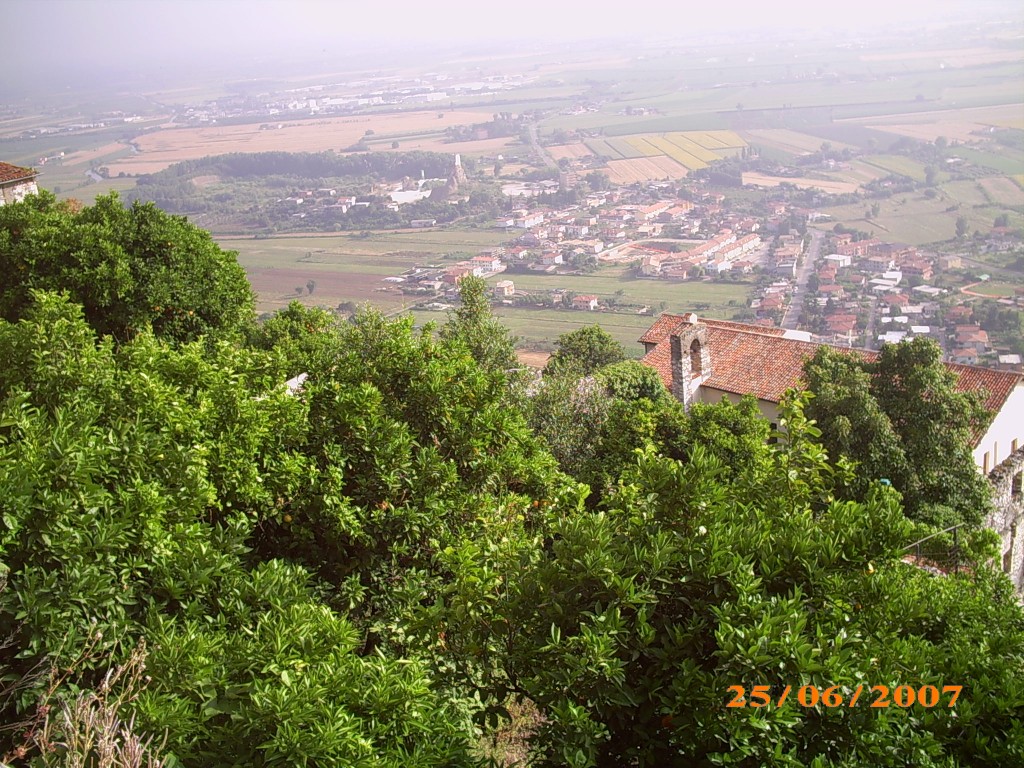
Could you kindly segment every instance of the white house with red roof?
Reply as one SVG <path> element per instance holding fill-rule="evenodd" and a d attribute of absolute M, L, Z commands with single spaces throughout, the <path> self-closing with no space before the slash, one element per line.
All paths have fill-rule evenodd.
<path fill-rule="evenodd" d="M 27 195 L 38 194 L 36 179 L 37 174 L 34 170 L 0 162 L 0 205 L 22 201 Z"/>

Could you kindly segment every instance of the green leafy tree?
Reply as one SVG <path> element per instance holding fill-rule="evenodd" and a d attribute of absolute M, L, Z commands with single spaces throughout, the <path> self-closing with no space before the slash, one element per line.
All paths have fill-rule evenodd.
<path fill-rule="evenodd" d="M 512 506 L 536 516 L 531 500 L 553 496 L 561 477 L 508 400 L 504 378 L 481 369 L 458 341 L 442 342 L 371 313 L 339 327 L 321 312 L 294 306 L 255 333 L 251 348 L 230 342 L 171 344 L 144 332 L 120 344 L 98 339 L 77 305 L 52 294 L 36 294 L 19 323 L 0 322 L 0 354 L 8 363 L 0 373 L 0 552 L 7 588 L 0 593 L 0 635 L 12 641 L 0 650 L 0 676 L 27 682 L 0 703 L 5 722 L 28 721 L 50 685 L 31 673 L 42 664 L 61 670 L 56 698 L 84 688 L 145 639 L 150 682 L 121 717 L 134 716 L 140 734 L 168 734 L 167 748 L 183 765 L 265 764 L 471 765 L 473 670 L 456 677 L 413 632 L 411 617 L 448 576 L 436 563 L 436 552 L 499 524 Z M 301 365 L 310 375 L 301 393 L 291 395 L 282 384 Z"/>
<path fill-rule="evenodd" d="M 495 558 L 482 567 L 474 555 L 483 545 L 466 543 L 448 556 L 456 576 L 445 595 L 451 611 L 447 637 L 454 653 L 483 648 L 505 660 L 487 686 L 499 699 L 511 692 L 536 702 L 546 720 L 534 744 L 540 764 L 575 766 L 676 765 L 853 766 L 867 765 L 998 766 L 1016 761 L 1024 748 L 1024 731 L 1019 714 L 1024 706 L 1024 617 L 1004 576 L 983 566 L 969 574 L 937 578 L 901 560 L 909 526 L 895 492 L 875 482 L 859 500 L 839 501 L 835 494 L 847 481 L 848 468 L 830 464 L 797 400 L 783 408 L 781 437 L 757 472 L 730 473 L 722 461 L 696 444 L 684 463 L 643 450 L 600 510 L 587 510 L 581 496 L 564 495 L 549 511 L 545 537 L 494 540 Z M 915 708 L 909 711 L 871 708 L 872 685 L 944 685 L 954 678 L 965 686 L 958 710 Z M 805 684 L 843 698 L 842 707 L 801 707 L 796 698 Z M 771 706 L 726 707 L 737 684 L 749 698 L 755 685 L 770 693 Z M 859 687 L 867 700 L 848 706 Z M 785 706 L 776 706 L 784 690 L 790 691 Z"/>
<path fill-rule="evenodd" d="M 510 374 L 520 367 L 515 354 L 515 340 L 495 317 L 491 311 L 486 281 L 476 276 L 467 276 L 462 279 L 459 292 L 461 305 L 450 313 L 447 322 L 440 330 L 441 338 L 448 341 L 457 341 L 465 345 L 474 359 L 487 370 Z"/>
<path fill-rule="evenodd" d="M 546 374 L 558 372 L 562 370 L 572 370 L 582 376 L 590 375 L 601 368 L 625 360 L 625 353 L 620 343 L 598 325 L 591 325 L 560 335 L 556 342 L 556 350 L 549 360 L 545 369 Z"/>
<path fill-rule="evenodd" d="M 876 479 L 887 478 L 903 495 L 905 511 L 911 518 L 944 528 L 962 521 L 976 526 L 991 509 L 990 491 L 984 477 L 977 471 L 971 452 L 972 439 L 990 419 L 976 396 L 956 391 L 956 375 L 942 364 L 939 347 L 925 338 L 884 347 L 875 362 L 867 362 L 855 355 L 822 346 L 805 366 L 804 375 L 813 397 L 807 411 L 822 429 L 822 443 L 833 457 L 845 456 L 860 465 L 855 484 L 860 490 Z"/>
<path fill-rule="evenodd" d="M 99 332 L 124 341 L 150 326 L 159 337 L 182 342 L 235 329 L 253 319 L 253 293 L 234 253 L 222 251 L 206 232 L 188 223 L 183 217 L 168 216 L 151 204 L 136 203 L 125 209 L 116 193 L 98 197 L 94 205 L 78 209 L 73 204 L 58 202 L 52 194 L 46 192 L 0 209 L 0 269 L 6 277 L 0 290 L 0 317 L 17 321 L 32 303 L 31 290 L 67 291 L 73 300 L 81 304 L 87 321 Z"/>
<path fill-rule="evenodd" d="M 657 402 L 670 397 L 658 373 L 651 367 L 634 360 L 628 360 L 604 366 L 596 372 L 596 378 L 607 390 L 612 397 L 629 401 L 644 399 Z"/>
<path fill-rule="evenodd" d="M 959 240 L 965 238 L 969 231 L 969 223 L 966 217 L 962 215 L 957 217 L 955 224 L 956 236 Z"/>

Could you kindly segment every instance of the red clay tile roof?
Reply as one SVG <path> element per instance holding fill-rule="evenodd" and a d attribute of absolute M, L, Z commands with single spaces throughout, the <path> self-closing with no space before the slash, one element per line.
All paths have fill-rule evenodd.
<path fill-rule="evenodd" d="M 783 338 L 784 330 L 724 321 L 700 319 L 706 327 L 712 362 L 710 375 L 703 386 L 739 395 L 748 394 L 769 402 L 779 402 L 787 389 L 801 387 L 802 368 L 805 359 L 812 356 L 821 344 Z M 994 412 L 1000 409 L 1016 386 L 1024 380 L 1021 374 L 953 363 L 945 363 L 946 367 L 958 376 L 957 391 L 986 392 L 985 407 Z M 639 341 L 657 344 L 641 361 L 656 369 L 666 387 L 670 387 L 672 379 L 669 336 L 686 321 L 683 315 L 663 314 Z M 836 347 L 841 350 L 856 354 L 869 361 L 877 359 L 877 352 Z"/>
<path fill-rule="evenodd" d="M 12 165 L 4 162 L 0 162 L 0 183 L 4 183 L 18 181 L 35 177 L 36 173 L 33 170 Z"/>

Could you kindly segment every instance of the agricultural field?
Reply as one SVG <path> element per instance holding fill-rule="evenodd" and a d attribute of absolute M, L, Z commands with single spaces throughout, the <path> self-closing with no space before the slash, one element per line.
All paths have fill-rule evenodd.
<path fill-rule="evenodd" d="M 646 154 L 636 149 L 626 138 L 610 138 L 606 140 L 606 145 L 625 159 L 632 159 L 646 156 Z"/>
<path fill-rule="evenodd" d="M 652 180 L 659 180 L 667 178 L 676 179 L 685 177 L 688 172 L 686 168 L 664 155 L 652 157 L 643 157 L 635 159 L 609 161 L 607 165 L 608 176 L 613 183 L 624 184 Z"/>
<path fill-rule="evenodd" d="M 825 141 L 820 137 L 787 129 L 753 129 L 742 132 L 743 137 L 751 144 L 773 148 L 794 156 L 799 156 L 818 152 Z M 853 149 L 850 145 L 838 141 L 828 140 L 834 150 Z"/>
<path fill-rule="evenodd" d="M 648 135 L 640 135 L 638 136 L 631 136 L 625 139 L 626 142 L 644 157 L 652 157 L 665 154 L 664 152 L 648 142 Z"/>
<path fill-rule="evenodd" d="M 858 191 L 859 184 L 848 181 L 831 179 L 827 180 L 802 177 L 779 177 L 760 173 L 744 172 L 742 176 L 742 182 L 744 186 L 776 187 L 785 184 L 791 184 L 799 188 L 808 189 L 817 189 L 830 194 L 839 194 L 854 193 Z"/>
<path fill-rule="evenodd" d="M 993 195 L 991 191 L 998 187 L 990 185 L 986 187 L 984 181 L 1006 181 L 1008 186 L 1017 190 L 1018 196 L 1024 199 L 1024 195 L 1014 182 L 1009 179 L 980 179 L 973 181 L 951 181 L 938 187 L 942 194 L 964 206 L 980 207 L 992 205 L 994 201 L 1004 205 L 1013 205 L 1006 195 L 1004 190 L 999 189 L 999 194 Z"/>
<path fill-rule="evenodd" d="M 677 134 L 671 134 L 672 137 L 680 136 L 708 150 L 719 151 L 741 149 L 749 145 L 736 132 L 724 130 L 715 131 L 690 131 Z"/>
<path fill-rule="evenodd" d="M 971 147 L 957 147 L 952 150 L 956 157 L 960 157 L 976 165 L 1003 173 L 1009 176 L 1015 176 L 1024 172 L 1024 151 L 1017 149 L 996 144 L 992 142 L 987 142 L 982 149 Z"/>
<path fill-rule="evenodd" d="M 497 245 L 505 239 L 504 233 L 485 231 L 417 231 L 409 232 L 378 233 L 368 238 L 353 235 L 297 236 L 260 239 L 235 237 L 216 237 L 221 247 L 238 252 L 238 258 L 258 295 L 258 308 L 260 312 L 276 310 L 297 299 L 307 304 L 333 307 L 342 302 L 368 302 L 386 311 L 399 309 L 412 303 L 412 298 L 403 296 L 393 285 L 382 281 L 418 264 L 444 263 L 445 254 L 460 254 L 459 259 L 471 256 L 481 250 Z M 312 279 L 316 281 L 316 289 L 311 296 L 304 289 L 300 295 L 295 289 Z"/>
<path fill-rule="evenodd" d="M 996 298 L 1004 298 L 1013 297 L 1023 286 L 1019 283 L 1016 284 L 1002 281 L 984 281 L 972 285 L 965 288 L 963 292 L 972 295 L 978 295 Z"/>
<path fill-rule="evenodd" d="M 822 209 L 831 216 L 827 228 L 831 229 L 834 223 L 841 223 L 885 240 L 920 246 L 949 240 L 955 237 L 957 216 L 966 217 L 970 233 L 978 230 L 985 233 L 991 230 L 995 216 L 1005 213 L 1009 215 L 1011 227 L 1024 226 L 1024 211 L 1005 205 L 967 206 L 951 206 L 952 194 L 959 191 L 970 194 L 970 190 L 955 186 L 949 194 L 943 184 L 937 197 L 930 199 L 919 193 L 897 194 L 890 198 L 877 201 L 880 207 L 879 214 L 869 219 L 865 218 L 865 202 Z"/>
<path fill-rule="evenodd" d="M 383 114 L 368 114 L 360 116 L 286 121 L 280 129 L 262 130 L 258 124 L 232 125 L 161 130 L 144 133 L 134 141 L 139 153 L 109 163 L 111 175 L 153 173 L 183 160 L 234 152 L 258 152 L 273 151 L 312 152 L 343 149 L 370 135 L 413 136 L 403 149 L 411 149 L 416 140 L 413 135 L 427 131 L 440 131 L 450 126 L 489 122 L 492 116 L 489 112 L 446 110 Z M 427 137 L 420 140 L 426 146 L 437 146 L 440 139 Z M 449 152 L 464 151 L 455 144 L 440 144 Z M 463 142 L 467 145 L 479 146 L 479 142 Z"/>
<path fill-rule="evenodd" d="M 585 326 L 598 324 L 614 338 L 622 344 L 628 356 L 638 358 L 642 356 L 644 347 L 636 341 L 654 322 L 656 314 L 638 315 L 633 314 L 571 310 L 542 309 L 533 307 L 518 307 L 496 306 L 494 312 L 502 323 L 515 335 L 520 337 L 522 343 L 552 348 L 558 336 Z M 431 319 L 436 322 L 443 320 L 443 314 L 418 312 L 414 315 L 419 323 Z"/>
<path fill-rule="evenodd" d="M 587 145 L 595 153 L 609 158 L 671 160 L 691 171 L 706 168 L 709 163 L 735 153 L 747 145 L 737 134 L 731 131 L 695 131 L 691 132 L 672 132 L 661 134 L 644 134 L 599 140 L 588 140 Z M 645 179 L 655 179 L 665 177 L 659 175 L 641 177 L 635 170 L 645 166 L 637 164 L 633 170 L 628 166 L 621 166 L 622 170 L 617 171 L 617 176 L 625 180 L 617 183 L 628 183 Z M 616 175 L 611 175 L 612 180 L 616 182 Z"/>
<path fill-rule="evenodd" d="M 565 158 L 572 159 L 576 159 L 593 156 L 593 152 L 583 143 L 576 143 L 574 144 L 558 145 L 546 147 L 547 151 L 556 161 Z"/>
<path fill-rule="evenodd" d="M 992 201 L 1004 205 L 1024 208 L 1024 189 L 1022 189 L 1022 180 L 1016 177 L 1012 178 L 1004 177 L 991 177 L 982 179 L 978 182 Z"/>
<path fill-rule="evenodd" d="M 516 137 L 509 137 L 456 142 L 447 142 L 443 134 L 433 134 L 431 135 L 414 135 L 406 137 L 390 137 L 376 141 L 367 141 L 371 151 L 378 152 L 400 152 L 417 150 L 443 153 L 469 155 L 493 155 L 505 153 L 513 146 L 522 146 Z M 399 148 L 392 148 L 392 141 L 398 141 Z"/>
<path fill-rule="evenodd" d="M 646 142 L 664 155 L 674 160 L 690 170 L 699 170 L 707 167 L 707 163 L 689 152 L 682 149 L 676 144 L 666 139 L 652 136 L 646 138 Z"/>
<path fill-rule="evenodd" d="M 882 119 L 875 117 L 858 118 L 836 121 L 841 124 L 845 123 L 862 124 L 875 130 L 925 141 L 933 142 L 941 136 L 951 141 L 968 143 L 975 142 L 984 137 L 991 128 L 1013 128 L 1024 129 L 1024 109 L 1019 103 L 992 106 L 972 107 L 960 109 L 940 110 L 890 115 Z M 1019 102 L 1019 92 L 1015 100 Z"/>
<path fill-rule="evenodd" d="M 670 133 L 663 136 L 663 140 L 668 142 L 702 162 L 707 163 L 720 159 L 720 155 L 713 151 L 690 139 L 683 133 Z"/>
<path fill-rule="evenodd" d="M 890 173 L 880 168 L 858 160 L 854 160 L 846 163 L 848 167 L 829 173 L 830 176 L 839 180 L 847 181 L 861 185 L 883 178 Z"/>
<path fill-rule="evenodd" d="M 893 174 L 905 176 L 920 182 L 924 182 L 926 177 L 924 164 L 910 158 L 896 155 L 873 155 L 862 159 L 864 163 L 871 165 Z"/>
<path fill-rule="evenodd" d="M 640 304 L 657 304 L 664 301 L 670 309 L 683 309 L 699 303 L 723 312 L 730 312 L 745 306 L 751 287 L 748 282 L 710 282 L 692 281 L 682 282 L 639 278 L 631 274 L 628 267 L 619 265 L 606 267 L 593 274 L 584 275 L 530 274 L 505 275 L 514 281 L 517 291 L 547 291 L 562 289 L 597 295 L 601 299 L 615 298 L 625 303 Z"/>

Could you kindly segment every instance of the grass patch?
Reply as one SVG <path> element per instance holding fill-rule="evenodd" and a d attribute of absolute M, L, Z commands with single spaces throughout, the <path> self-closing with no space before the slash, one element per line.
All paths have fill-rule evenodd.
<path fill-rule="evenodd" d="M 863 158 L 863 162 L 881 169 L 890 173 L 908 177 L 917 181 L 925 181 L 925 165 L 910 158 L 894 155 L 876 155 Z"/>
<path fill-rule="evenodd" d="M 1009 147 L 990 144 L 992 150 L 983 150 L 971 148 L 957 147 L 952 151 L 956 156 L 961 157 L 973 164 L 992 169 L 1004 174 L 1015 177 L 1024 173 L 1024 151 Z"/>
<path fill-rule="evenodd" d="M 1011 297 L 1015 295 L 1016 290 L 1022 287 L 1020 284 L 1013 284 L 1008 282 L 996 281 L 987 281 L 977 284 L 970 288 L 971 292 L 997 298 Z"/>

